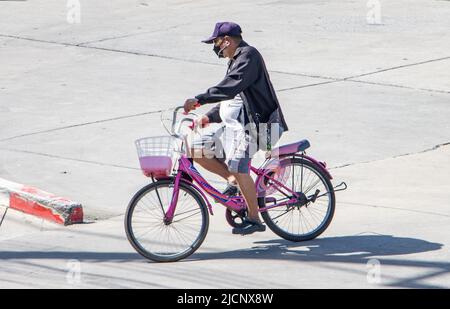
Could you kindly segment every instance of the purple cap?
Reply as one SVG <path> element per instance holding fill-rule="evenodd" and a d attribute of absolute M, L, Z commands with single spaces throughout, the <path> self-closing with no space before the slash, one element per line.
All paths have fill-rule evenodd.
<path fill-rule="evenodd" d="M 237 36 L 241 35 L 242 31 L 240 26 L 238 24 L 231 22 L 220 22 L 216 23 L 215 28 L 211 37 L 207 39 L 202 41 L 203 42 L 209 44 L 213 43 L 214 40 L 218 37 L 222 37 L 227 35 L 230 36 Z"/>

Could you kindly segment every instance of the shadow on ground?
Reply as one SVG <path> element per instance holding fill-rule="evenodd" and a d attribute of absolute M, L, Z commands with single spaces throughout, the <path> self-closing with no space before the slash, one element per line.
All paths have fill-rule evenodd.
<path fill-rule="evenodd" d="M 264 259 L 306 262 L 312 262 L 354 264 L 365 264 L 370 260 L 376 258 L 385 266 L 411 267 L 430 272 L 423 276 L 399 280 L 388 284 L 389 286 L 419 288 L 440 288 L 440 286 L 432 286 L 418 281 L 428 278 L 450 274 L 450 262 L 433 262 L 399 258 L 399 256 L 439 250 L 444 246 L 442 244 L 429 242 L 425 240 L 387 235 L 359 235 L 354 236 L 328 237 L 300 243 L 295 243 L 280 239 L 256 242 L 254 248 L 217 253 L 200 253 L 193 256 L 192 260 L 233 259 Z M 387 259 L 386 256 L 395 256 L 395 259 Z"/>
<path fill-rule="evenodd" d="M 417 276 L 412 278 L 402 279 L 388 284 L 389 286 L 419 288 L 436 288 L 440 286 L 433 286 L 419 282 L 424 279 L 450 274 L 450 263 L 442 262 L 424 261 L 400 258 L 399 256 L 440 250 L 443 246 L 442 244 L 429 242 L 425 240 L 387 235 L 359 235 L 353 236 L 327 237 L 299 243 L 295 243 L 279 239 L 255 242 L 255 247 L 223 252 L 199 252 L 180 263 L 202 262 L 210 260 L 244 259 L 263 260 L 279 260 L 297 262 L 311 262 L 353 264 L 365 264 L 371 259 L 376 258 L 380 261 L 382 266 L 410 267 L 425 271 L 426 275 Z M 116 262 L 123 263 L 143 259 L 135 253 L 117 252 L 73 252 L 51 251 L 47 252 L 35 251 L 2 251 L 0 255 L 1 260 L 63 259 L 65 260 L 74 259 L 85 262 Z M 387 256 L 395 256 L 395 259 L 388 259 Z"/>

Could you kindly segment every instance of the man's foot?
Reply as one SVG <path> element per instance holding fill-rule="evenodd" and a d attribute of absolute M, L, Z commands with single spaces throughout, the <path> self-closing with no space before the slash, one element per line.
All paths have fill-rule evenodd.
<path fill-rule="evenodd" d="M 239 193 L 239 188 L 237 186 L 230 184 L 228 184 L 224 191 L 223 190 L 222 194 L 232 197 L 230 196 L 237 196 L 240 192 Z"/>
<path fill-rule="evenodd" d="M 256 220 L 248 219 L 250 218 L 245 218 L 244 221 L 245 225 L 242 227 L 237 228 L 233 228 L 232 233 L 234 234 L 247 235 L 252 234 L 256 232 L 263 232 L 266 230 L 266 226 L 261 222 Z"/>

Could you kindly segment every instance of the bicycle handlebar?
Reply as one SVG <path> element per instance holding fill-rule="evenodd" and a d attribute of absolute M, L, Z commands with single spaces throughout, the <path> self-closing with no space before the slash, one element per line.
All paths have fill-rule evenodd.
<path fill-rule="evenodd" d="M 174 133 L 174 129 L 176 122 L 177 118 L 177 114 L 180 109 L 184 109 L 184 106 L 179 106 L 175 108 L 173 113 L 172 124 L 172 133 Z"/>
<path fill-rule="evenodd" d="M 182 124 L 188 121 L 192 122 L 193 123 L 189 126 L 192 130 L 194 127 L 194 123 L 195 119 L 192 117 L 188 117 L 188 115 L 198 116 L 196 114 L 192 113 L 185 114 L 185 117 L 179 123 L 177 127 L 176 128 L 178 113 L 180 109 L 184 109 L 184 106 L 179 106 L 174 109 L 172 121 L 171 133 L 178 137 L 182 137 L 179 135 L 179 131 L 180 129 Z"/>

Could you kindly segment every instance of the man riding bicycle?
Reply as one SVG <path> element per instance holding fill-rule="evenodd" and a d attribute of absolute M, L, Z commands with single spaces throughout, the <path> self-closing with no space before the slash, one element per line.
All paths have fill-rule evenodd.
<path fill-rule="evenodd" d="M 222 81 L 205 92 L 185 101 L 184 108 L 187 113 L 200 105 L 221 102 L 198 120 L 197 124 L 203 127 L 210 123 L 224 123 L 225 129 L 232 133 L 233 138 L 222 141 L 226 159 L 219 156 L 210 159 L 204 155 L 207 147 L 221 147 L 211 134 L 202 136 L 201 144 L 203 149 L 192 149 L 194 161 L 206 169 L 226 179 L 231 185 L 237 182 L 248 207 L 248 214 L 243 227 L 233 229 L 233 233 L 245 235 L 260 231 L 265 231 L 265 226 L 261 221 L 259 217 L 257 197 L 254 181 L 249 174 L 249 166 L 251 158 L 257 149 L 270 150 L 271 145 L 275 143 L 283 131 L 288 129 L 262 57 L 256 48 L 249 45 L 242 39 L 240 26 L 231 22 L 219 22 L 215 26 L 212 36 L 202 42 L 213 45 L 213 49 L 219 58 L 229 58 L 228 69 L 225 77 Z M 238 191 L 229 186 L 226 191 L 229 196 Z"/>

